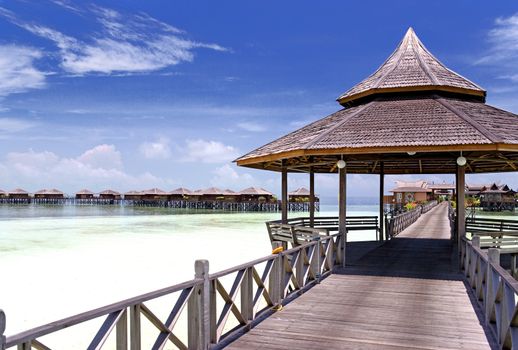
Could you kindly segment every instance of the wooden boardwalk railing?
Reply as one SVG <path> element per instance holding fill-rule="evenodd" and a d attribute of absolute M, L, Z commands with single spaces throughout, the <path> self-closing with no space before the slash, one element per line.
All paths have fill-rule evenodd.
<path fill-rule="evenodd" d="M 313 241 L 279 253 L 271 255 L 213 274 L 209 274 L 209 263 L 205 260 L 198 260 L 195 264 L 195 278 L 189 281 L 89 311 L 16 334 L 5 337 L 5 314 L 0 309 L 0 350 L 16 346 L 21 350 L 37 349 L 50 350 L 40 337 L 95 319 L 104 318 L 102 325 L 92 337 L 87 349 L 102 349 L 110 335 L 115 332 L 116 350 L 128 349 L 137 350 L 141 349 L 143 335 L 140 318 L 144 316 L 154 327 L 157 334 L 153 342 L 152 349 L 162 349 L 169 342 L 181 349 L 207 349 L 211 346 L 221 344 L 254 324 L 269 313 L 332 273 L 338 258 L 339 235 L 330 235 L 323 237 L 315 237 Z M 176 296 L 175 302 L 171 304 L 166 319 L 162 319 L 145 304 L 149 301 L 172 295 Z M 186 313 L 188 339 L 183 339 L 176 331 L 179 320 Z M 233 281 L 229 287 L 225 285 L 229 278 Z"/>
<path fill-rule="evenodd" d="M 386 219 L 387 237 L 392 238 L 400 233 L 412 224 L 423 214 L 429 211 L 439 203 L 436 201 L 432 201 L 424 205 L 419 205 L 414 209 L 395 216 L 390 218 L 388 216 Z"/>
<path fill-rule="evenodd" d="M 484 251 L 480 247 L 480 237 L 475 236 L 472 241 L 465 239 L 462 240 L 460 261 L 461 268 L 475 294 L 477 301 L 484 312 L 485 322 L 489 326 L 502 349 L 518 349 L 518 283 L 505 269 L 500 266 L 500 254 L 498 248 L 490 248 Z"/>

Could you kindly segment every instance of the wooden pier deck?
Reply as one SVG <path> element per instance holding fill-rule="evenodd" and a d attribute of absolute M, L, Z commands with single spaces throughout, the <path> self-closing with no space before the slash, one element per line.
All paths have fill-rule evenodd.
<path fill-rule="evenodd" d="M 487 328 L 483 326 L 482 315 L 458 270 L 458 266 L 449 236 L 450 230 L 446 204 L 442 204 L 425 214 L 414 224 L 402 232 L 399 236 L 359 257 L 350 253 L 348 267 L 323 280 L 321 284 L 311 289 L 262 322 L 253 329 L 229 345 L 228 349 L 445 349 L 490 349 L 498 347 Z"/>

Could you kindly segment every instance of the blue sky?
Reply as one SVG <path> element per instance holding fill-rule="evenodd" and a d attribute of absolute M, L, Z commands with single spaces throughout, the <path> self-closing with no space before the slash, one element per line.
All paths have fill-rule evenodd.
<path fill-rule="evenodd" d="M 254 184 L 279 192 L 279 174 L 236 168 L 231 160 L 275 138 L 339 109 L 336 97 L 375 70 L 398 44 L 408 27 L 412 26 L 426 46 L 445 64 L 488 90 L 488 103 L 518 113 L 518 6 L 512 2 L 450 1 L 419 2 L 415 1 L 310 2 L 270 1 L 251 2 L 237 1 L 126 1 L 0 0 L 0 189 L 22 187 L 32 191 L 49 187 L 56 187 L 70 193 L 85 187 L 98 191 L 110 187 L 121 191 L 157 187 L 168 190 L 178 187 L 201 188 L 214 185 L 237 190 Z M 350 195 L 376 195 L 377 176 L 349 176 Z M 336 194 L 336 176 L 317 176 L 317 192 L 325 196 Z M 470 177 L 472 183 L 500 179 L 518 188 L 518 179 L 515 174 Z M 291 188 L 307 184 L 306 176 L 290 176 Z M 413 176 L 438 181 L 453 179 L 448 176 Z"/>

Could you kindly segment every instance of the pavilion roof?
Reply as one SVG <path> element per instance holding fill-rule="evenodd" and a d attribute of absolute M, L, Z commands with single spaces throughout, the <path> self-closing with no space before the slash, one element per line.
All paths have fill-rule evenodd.
<path fill-rule="evenodd" d="M 396 49 L 382 65 L 371 75 L 340 96 L 337 100 L 343 105 L 364 97 L 380 93 L 399 92 L 409 89 L 415 92 L 417 87 L 419 91 L 445 91 L 470 95 L 485 98 L 485 92 L 482 88 L 443 65 L 436 57 L 431 54 L 419 39 L 412 28 L 409 29 Z"/>
<path fill-rule="evenodd" d="M 518 115 L 484 104 L 485 91 L 473 83 L 447 68 L 426 50 L 411 28 L 394 53 L 375 73 L 340 97 L 339 101 L 347 107 L 269 143 L 237 159 L 237 165 L 269 170 L 280 171 L 284 165 L 290 172 L 308 171 L 310 167 L 316 172 L 324 173 L 337 172 L 336 161 L 343 156 L 349 173 L 378 173 L 382 170 L 379 162 L 383 161 L 385 174 L 424 173 L 454 173 L 457 166 L 455 161 L 461 150 L 468 161 L 465 172 L 518 171 Z"/>
<path fill-rule="evenodd" d="M 220 189 L 216 187 L 212 187 L 205 189 L 196 191 L 200 194 L 205 195 L 224 195 L 225 193 L 225 191 Z"/>
<path fill-rule="evenodd" d="M 124 195 L 142 195 L 145 193 L 142 191 L 131 190 L 126 192 L 125 191 Z"/>
<path fill-rule="evenodd" d="M 83 189 L 81 190 L 77 192 L 76 191 L 76 195 L 94 195 L 94 192 L 91 191 L 87 189 Z"/>

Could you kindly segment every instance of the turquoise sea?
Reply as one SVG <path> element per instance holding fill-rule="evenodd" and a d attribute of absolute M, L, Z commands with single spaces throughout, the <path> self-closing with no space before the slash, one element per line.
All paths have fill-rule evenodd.
<path fill-rule="evenodd" d="M 58 206 L 24 205 L 14 206 L 2 205 L 0 209 L 0 263 L 3 283 L 0 289 L 0 307 L 7 315 L 7 334 L 11 334 L 61 318 L 192 278 L 194 261 L 198 259 L 209 259 L 210 270 L 214 272 L 267 255 L 271 252 L 264 221 L 279 219 L 280 213 L 192 212 L 181 210 L 103 206 Z M 351 215 L 376 215 L 378 206 L 348 206 Z M 355 232 L 349 239 L 357 240 L 374 238 L 374 232 Z M 337 215 L 337 207 L 324 206 L 318 215 Z M 290 216 L 300 216 L 308 213 L 290 213 Z"/>
<path fill-rule="evenodd" d="M 270 254 L 271 250 L 264 221 L 279 219 L 280 213 L 238 213 L 209 211 L 201 212 L 153 208 L 141 208 L 102 206 L 46 206 L 38 205 L 14 206 L 2 205 L 0 209 L 0 262 L 3 283 L 0 288 L 0 307 L 7 315 L 7 335 L 11 334 L 65 317 L 143 293 L 187 280 L 193 277 L 193 264 L 196 259 L 209 259 L 211 273 Z M 378 207 L 374 205 L 351 205 L 347 207 L 348 215 L 377 215 Z M 351 232 L 349 240 L 365 240 L 374 239 L 374 232 Z M 322 206 L 321 216 L 337 216 L 337 206 Z M 506 217 L 511 218 L 517 214 L 505 213 L 487 213 L 477 212 L 477 216 Z M 290 216 L 302 216 L 308 213 L 290 213 Z M 72 347 L 69 342 L 65 348 L 82 348 L 83 346 Z"/>

